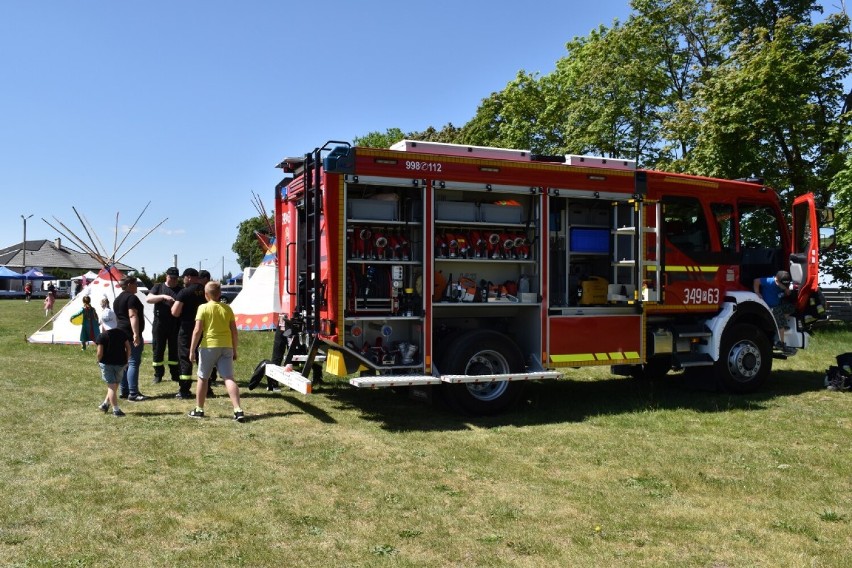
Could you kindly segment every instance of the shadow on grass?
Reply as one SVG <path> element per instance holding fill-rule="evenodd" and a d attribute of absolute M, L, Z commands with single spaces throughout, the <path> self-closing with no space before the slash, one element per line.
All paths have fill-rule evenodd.
<path fill-rule="evenodd" d="M 275 418 L 281 418 L 294 415 L 300 414 L 300 412 L 292 411 L 288 411 L 286 412 L 278 412 L 258 414 L 246 415 L 244 422 L 246 423 L 251 422 L 257 422 L 268 419 Z"/>
<path fill-rule="evenodd" d="M 650 381 L 619 377 L 604 378 L 597 380 L 572 380 L 570 372 L 564 380 L 530 383 L 521 402 L 516 408 L 496 416 L 486 417 L 460 415 L 447 408 L 436 391 L 431 405 L 410 398 L 405 388 L 395 392 L 387 389 L 365 391 L 343 386 L 323 389 L 316 396 L 326 396 L 342 410 L 360 411 L 363 419 L 380 422 L 385 429 L 395 431 L 465 430 L 473 427 L 484 428 L 578 422 L 597 416 L 652 411 L 685 409 L 698 412 L 759 411 L 766 409 L 776 399 L 824 389 L 822 371 L 776 371 L 761 392 L 745 395 L 737 395 L 723 392 L 708 384 L 697 384 L 684 379 L 683 374 L 672 374 L 661 380 Z"/>

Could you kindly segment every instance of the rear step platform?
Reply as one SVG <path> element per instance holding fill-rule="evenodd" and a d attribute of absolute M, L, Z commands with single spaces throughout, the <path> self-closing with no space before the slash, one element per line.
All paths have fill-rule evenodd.
<path fill-rule="evenodd" d="M 562 373 L 555 371 L 531 372 L 488 375 L 446 375 L 438 376 L 416 375 L 390 375 L 368 376 L 350 379 L 349 383 L 355 387 L 364 388 L 434 385 L 445 383 L 455 384 L 466 383 L 486 383 L 502 381 L 522 381 L 544 379 L 558 379 Z"/>
<path fill-rule="evenodd" d="M 290 388 L 303 394 L 312 394 L 312 381 L 301 374 L 301 372 L 286 368 L 278 365 L 271 364 L 267 364 L 265 371 L 266 376 Z"/>
<path fill-rule="evenodd" d="M 441 379 L 437 377 L 424 375 L 395 375 L 391 376 L 367 376 L 350 379 L 349 383 L 354 386 L 360 388 L 376 388 L 391 387 L 414 386 L 430 385 L 441 384 Z"/>

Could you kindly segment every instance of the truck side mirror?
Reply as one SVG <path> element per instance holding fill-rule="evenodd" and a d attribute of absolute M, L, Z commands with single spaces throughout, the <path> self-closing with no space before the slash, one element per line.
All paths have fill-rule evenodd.
<path fill-rule="evenodd" d="M 820 251 L 829 251 L 835 248 L 836 242 L 836 231 L 832 226 L 827 228 L 820 228 L 819 233 L 819 247 Z"/>

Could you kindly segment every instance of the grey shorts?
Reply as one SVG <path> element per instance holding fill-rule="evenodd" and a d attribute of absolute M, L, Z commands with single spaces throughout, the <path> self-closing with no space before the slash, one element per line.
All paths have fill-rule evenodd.
<path fill-rule="evenodd" d="M 123 365 L 118 365 L 99 363 L 102 373 L 102 378 L 106 384 L 118 384 L 122 379 L 125 366 Z"/>
<path fill-rule="evenodd" d="M 777 325 L 779 329 L 789 329 L 788 316 L 796 310 L 792 304 L 784 302 L 772 308 L 771 309 Z"/>
<path fill-rule="evenodd" d="M 233 352 L 233 348 L 199 348 L 198 355 L 199 362 L 198 367 L 198 377 L 202 379 L 207 380 L 212 374 L 214 368 L 216 368 L 220 378 L 234 378 Z"/>

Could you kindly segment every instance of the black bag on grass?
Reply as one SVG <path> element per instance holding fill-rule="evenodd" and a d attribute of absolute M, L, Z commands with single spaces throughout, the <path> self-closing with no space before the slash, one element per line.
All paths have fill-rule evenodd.
<path fill-rule="evenodd" d="M 837 366 L 832 366 L 826 371 L 825 384 L 828 390 L 839 391 L 847 391 L 852 390 L 852 353 L 845 353 L 836 357 L 837 361 Z"/>
<path fill-rule="evenodd" d="M 249 390 L 252 390 L 258 386 L 265 376 L 266 365 L 271 362 L 265 358 L 264 360 L 260 361 L 253 372 L 248 385 Z"/>

